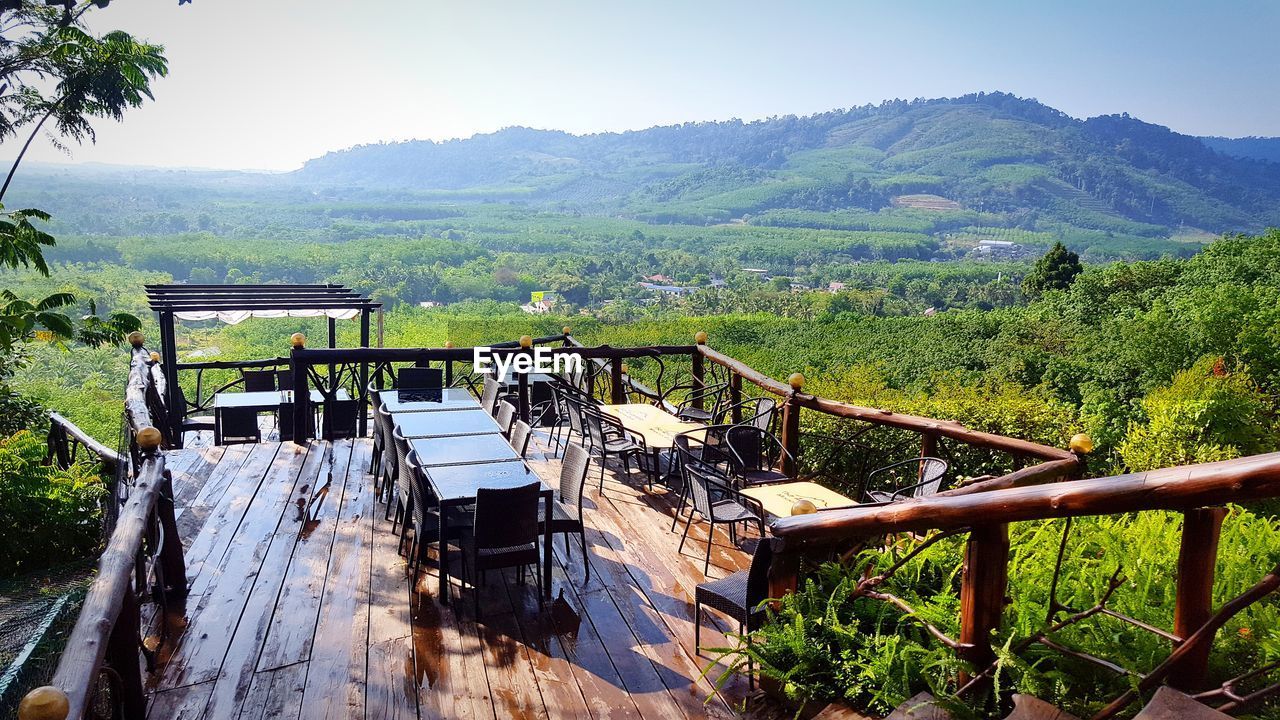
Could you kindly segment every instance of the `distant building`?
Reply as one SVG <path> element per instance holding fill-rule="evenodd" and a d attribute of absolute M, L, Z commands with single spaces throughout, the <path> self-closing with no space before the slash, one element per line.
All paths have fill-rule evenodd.
<path fill-rule="evenodd" d="M 639 286 L 644 289 L 660 293 L 676 295 L 687 295 L 695 292 L 700 288 L 694 287 L 657 284 L 649 282 L 640 282 Z"/>
<path fill-rule="evenodd" d="M 645 280 L 653 283 L 669 285 L 673 284 L 673 279 L 668 276 L 661 274 L 654 274 L 644 278 Z"/>
<path fill-rule="evenodd" d="M 768 269 L 759 268 L 741 268 L 742 272 L 754 275 L 763 280 L 769 279 Z"/>
<path fill-rule="evenodd" d="M 971 251 L 970 256 L 982 259 L 1012 259 L 1024 256 L 1026 254 L 1022 245 L 1011 241 L 993 240 L 980 240 L 978 246 Z"/>
<path fill-rule="evenodd" d="M 545 314 L 550 312 L 559 301 L 559 297 L 555 292 L 547 291 L 536 291 L 531 294 L 531 302 L 521 306 L 522 311 L 531 314 Z"/>
<path fill-rule="evenodd" d="M 442 307 L 444 303 L 437 301 L 421 301 L 418 303 L 419 307 L 426 308 Z"/>
<path fill-rule="evenodd" d="M 833 281 L 828 284 L 827 290 L 832 293 L 837 293 L 842 291 L 846 289 L 846 283 Z"/>

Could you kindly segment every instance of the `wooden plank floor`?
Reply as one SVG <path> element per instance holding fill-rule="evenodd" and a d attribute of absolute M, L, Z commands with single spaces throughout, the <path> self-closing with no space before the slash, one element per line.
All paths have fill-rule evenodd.
<path fill-rule="evenodd" d="M 733 675 L 718 691 L 712 686 L 723 668 L 702 672 L 710 661 L 694 653 L 693 594 L 701 575 L 706 532 L 695 524 L 683 554 L 677 552 L 680 534 L 671 532 L 672 498 L 643 491 L 640 479 L 606 469 L 603 493 L 598 491 L 598 466 L 592 464 L 585 503 L 592 574 L 586 582 L 578 538 L 567 553 L 562 535 L 556 539 L 552 602 L 540 611 L 533 583 L 517 584 L 514 572 L 492 574 L 482 591 L 483 621 L 473 621 L 469 594 L 454 584 L 454 606 L 439 605 L 434 562 L 428 563 L 416 588 L 410 586 L 405 563 L 368 471 L 372 443 L 362 439 L 299 445 L 274 442 L 218 448 L 202 444 L 169 454 L 191 589 L 178 621 L 153 620 L 149 632 L 161 647 L 159 667 L 150 674 L 151 718 L 664 718 L 737 717 L 760 704 L 759 694 L 748 694 L 745 679 Z M 717 578 L 745 566 L 748 556 L 720 533 L 713 546 L 711 575 Z M 538 436 L 531 451 L 532 463 L 553 487 L 561 466 Z M 722 647 L 729 622 L 707 612 L 702 637 L 704 647 Z"/>

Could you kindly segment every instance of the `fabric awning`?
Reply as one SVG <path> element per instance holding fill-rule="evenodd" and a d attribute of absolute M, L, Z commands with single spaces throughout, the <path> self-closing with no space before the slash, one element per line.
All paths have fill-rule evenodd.
<path fill-rule="evenodd" d="M 357 317 L 361 311 L 354 308 L 339 308 L 335 309 L 239 310 L 205 311 L 178 311 L 173 314 L 176 318 L 195 321 L 216 319 L 224 323 L 234 325 L 250 318 L 268 318 L 273 319 L 292 318 L 328 317 L 336 319 L 351 319 Z"/>

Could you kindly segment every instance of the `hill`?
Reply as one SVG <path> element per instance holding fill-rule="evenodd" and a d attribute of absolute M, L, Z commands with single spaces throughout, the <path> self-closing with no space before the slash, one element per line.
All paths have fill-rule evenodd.
<path fill-rule="evenodd" d="M 1280 223 L 1280 164 L 1260 162 L 1259 140 L 1222 141 L 1192 137 L 1121 114 L 1078 120 L 1038 102 L 1002 93 L 982 93 L 949 99 L 896 101 L 803 117 L 787 116 L 747 123 L 738 120 L 685 124 L 630 132 L 583 135 L 518 128 L 446 142 L 415 141 L 361 146 L 317 157 L 291 176 L 297 182 L 312 185 L 414 189 L 453 199 L 516 201 L 553 208 L 628 215 L 650 222 L 708 224 L 744 219 L 768 225 L 791 212 L 879 211 L 901 195 L 936 195 L 973 211 L 1001 214 L 1005 222 L 1031 229 L 1047 222 L 1136 236 L 1167 236 L 1186 226 L 1211 232 L 1252 230 Z"/>

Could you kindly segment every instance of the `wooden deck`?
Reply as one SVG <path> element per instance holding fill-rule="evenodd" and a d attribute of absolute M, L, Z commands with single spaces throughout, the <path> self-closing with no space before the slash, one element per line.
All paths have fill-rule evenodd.
<path fill-rule="evenodd" d="M 184 621 L 169 630 L 157 669 L 150 676 L 151 718 L 656 718 L 735 717 L 749 703 L 746 680 L 735 676 L 714 694 L 719 668 L 702 677 L 708 659 L 695 656 L 692 597 L 701 572 L 706 530 L 695 526 L 683 555 L 677 553 L 680 534 L 671 532 L 670 498 L 644 492 L 638 475 L 627 482 L 608 471 L 603 494 L 597 492 L 598 467 L 591 468 L 585 504 L 593 575 L 585 583 L 577 539 L 567 557 L 562 535 L 557 540 L 552 595 L 558 599 L 540 614 L 533 584 L 517 585 L 514 572 L 490 574 L 481 623 L 472 621 L 469 596 L 445 609 L 435 597 L 436 577 L 429 563 L 416 589 L 409 586 L 405 563 L 368 474 L 371 442 L 360 440 L 298 446 L 286 443 L 193 448 L 169 454 L 190 585 Z M 712 557 L 712 575 L 718 577 L 745 566 L 747 556 L 720 533 Z M 533 465 L 553 485 L 560 466 L 537 437 Z M 703 646 L 721 646 L 727 621 L 715 617 L 703 631 Z"/>

